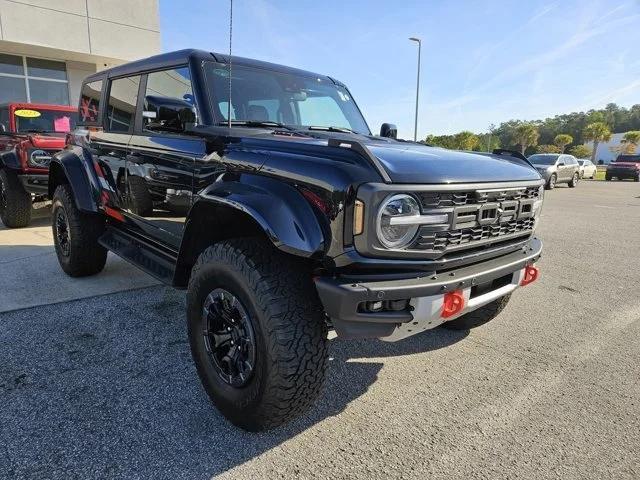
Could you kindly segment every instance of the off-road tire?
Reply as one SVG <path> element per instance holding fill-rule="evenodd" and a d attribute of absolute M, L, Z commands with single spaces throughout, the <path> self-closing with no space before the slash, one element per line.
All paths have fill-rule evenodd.
<path fill-rule="evenodd" d="M 128 196 L 132 213 L 141 216 L 149 216 L 153 210 L 153 201 L 145 180 L 138 176 L 130 175 L 132 176 L 128 176 Z"/>
<path fill-rule="evenodd" d="M 547 190 L 551 190 L 554 189 L 557 181 L 557 176 L 555 173 L 551 175 L 551 176 L 545 185 L 545 189 Z"/>
<path fill-rule="evenodd" d="M 441 326 L 446 329 L 455 330 L 468 330 L 482 325 L 490 321 L 500 314 L 509 302 L 511 295 L 507 295 L 498 299 L 462 316 L 450 321 L 445 322 Z"/>
<path fill-rule="evenodd" d="M 68 184 L 62 184 L 56 188 L 52 202 L 52 228 L 55 250 L 60 264 L 65 273 L 72 277 L 80 277 L 94 275 L 103 270 L 107 257 L 107 250 L 98 243 L 98 239 L 104 230 L 104 218 L 99 215 L 81 212 L 76 206 L 71 188 Z M 59 209 L 66 217 L 66 227 L 68 231 L 68 253 L 65 253 L 59 239 L 57 222 L 59 218 Z"/>
<path fill-rule="evenodd" d="M 9 228 L 22 228 L 28 226 L 31 220 L 32 208 L 32 201 L 31 196 L 24 188 L 17 175 L 10 171 L 4 169 L 0 169 L 0 218 L 5 226 Z"/>
<path fill-rule="evenodd" d="M 311 272 L 303 263 L 278 251 L 261 239 L 235 239 L 218 243 L 204 250 L 193 268 L 187 294 L 187 311 L 189 340 L 194 361 L 205 390 L 213 403 L 234 425 L 249 431 L 259 431 L 274 428 L 304 413 L 311 407 L 322 390 L 328 358 L 327 345 L 327 328 L 322 307 L 311 279 Z M 247 311 L 252 323 L 256 345 L 256 359 L 254 368 L 247 384 L 241 387 L 231 386 L 222 379 L 207 352 L 203 333 L 206 321 L 203 317 L 203 304 L 209 293 L 221 287 L 237 297 Z"/>
<path fill-rule="evenodd" d="M 579 175 L 578 173 L 574 173 L 574 174 L 571 181 L 567 184 L 570 188 L 574 188 L 577 186 L 579 179 Z"/>

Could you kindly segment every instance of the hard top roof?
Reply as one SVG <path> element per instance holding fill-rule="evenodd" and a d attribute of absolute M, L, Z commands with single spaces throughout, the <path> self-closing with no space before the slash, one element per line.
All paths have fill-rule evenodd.
<path fill-rule="evenodd" d="M 88 77 L 86 81 L 98 80 L 106 76 L 110 78 L 127 75 L 131 75 L 146 71 L 165 68 L 179 64 L 185 64 L 191 61 L 203 61 L 207 60 L 227 64 L 229 57 L 228 55 L 194 49 L 185 49 L 172 52 L 164 53 L 143 59 L 131 62 L 98 72 Z M 311 72 L 286 66 L 258 60 L 235 56 L 231 56 L 231 61 L 232 65 L 239 65 L 267 69 L 284 73 L 288 73 L 302 75 L 328 78 L 338 84 L 342 83 L 325 75 L 321 75 Z"/>

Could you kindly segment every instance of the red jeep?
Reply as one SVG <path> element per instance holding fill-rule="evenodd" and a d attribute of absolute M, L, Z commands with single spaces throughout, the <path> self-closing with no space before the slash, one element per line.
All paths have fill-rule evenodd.
<path fill-rule="evenodd" d="M 0 218 L 6 227 L 26 227 L 31 220 L 32 202 L 46 200 L 49 164 L 52 154 L 64 147 L 66 134 L 74 128 L 77 120 L 77 108 L 68 106 L 21 103 L 0 104 Z"/>

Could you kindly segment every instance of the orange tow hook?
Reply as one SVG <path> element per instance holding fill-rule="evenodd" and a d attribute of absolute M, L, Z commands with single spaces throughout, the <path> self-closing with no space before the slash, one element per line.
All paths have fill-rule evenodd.
<path fill-rule="evenodd" d="M 539 276 L 539 269 L 533 265 L 526 265 L 524 275 L 520 283 L 520 286 L 525 286 L 530 284 L 537 280 Z"/>

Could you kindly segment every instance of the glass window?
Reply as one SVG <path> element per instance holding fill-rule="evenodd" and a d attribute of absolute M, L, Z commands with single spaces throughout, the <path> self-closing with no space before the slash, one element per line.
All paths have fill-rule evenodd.
<path fill-rule="evenodd" d="M 45 80 L 28 79 L 29 85 L 30 101 L 34 103 L 39 103 L 63 105 L 69 105 L 69 99 L 68 82 L 53 82 Z"/>
<path fill-rule="evenodd" d="M 48 132 L 67 133 L 75 128 L 77 121 L 78 115 L 76 111 L 67 111 L 51 110 L 44 108 L 37 109 L 31 108 L 29 110 L 37 112 L 37 116 L 24 116 L 20 114 L 20 110 L 15 110 L 14 114 L 16 129 L 17 132 Z"/>
<path fill-rule="evenodd" d="M 152 104 L 157 105 L 161 103 L 169 104 L 174 108 L 182 108 L 181 107 L 191 108 L 195 107 L 195 101 L 192 88 L 190 74 L 188 67 L 182 67 L 180 68 L 157 72 L 148 74 L 145 95 L 144 111 L 150 110 Z M 143 123 L 145 128 L 149 128 L 149 124 L 154 124 L 154 130 L 158 125 L 160 119 L 144 116 Z"/>
<path fill-rule="evenodd" d="M 527 158 L 532 164 L 543 165 L 554 165 L 558 159 L 559 156 L 556 154 L 534 154 Z"/>
<path fill-rule="evenodd" d="M 0 103 L 15 102 L 26 102 L 27 100 L 25 81 L 24 78 L 16 77 L 6 77 L 0 75 Z"/>
<path fill-rule="evenodd" d="M 0 54 L 0 74 L 24 75 L 23 60 L 21 56 L 17 56 L 4 54 Z"/>
<path fill-rule="evenodd" d="M 100 105 L 100 99 L 102 87 L 102 81 L 95 81 L 90 83 L 85 83 L 82 87 L 79 109 L 80 119 L 81 122 L 96 122 L 98 118 L 98 114 Z"/>
<path fill-rule="evenodd" d="M 335 83 L 327 77 L 319 77 L 307 74 L 282 72 L 236 65 L 232 70 L 231 95 L 229 95 L 229 71 L 228 66 L 207 61 L 204 68 L 209 90 L 214 104 L 219 107 L 215 113 L 219 121 L 227 120 L 227 107 L 230 96 L 236 121 L 270 121 L 301 128 L 318 127 L 327 129 L 331 127 L 347 128 L 356 132 L 369 135 L 370 131 L 347 89 Z"/>
<path fill-rule="evenodd" d="M 133 129 L 138 92 L 140 81 L 140 76 L 135 76 L 112 80 L 107 105 L 106 130 L 114 132 L 129 132 Z"/>
<path fill-rule="evenodd" d="M 26 58 L 27 66 L 27 75 L 29 76 L 46 78 L 60 80 L 67 80 L 66 65 L 64 62 L 59 62 L 51 60 L 31 58 Z"/>

